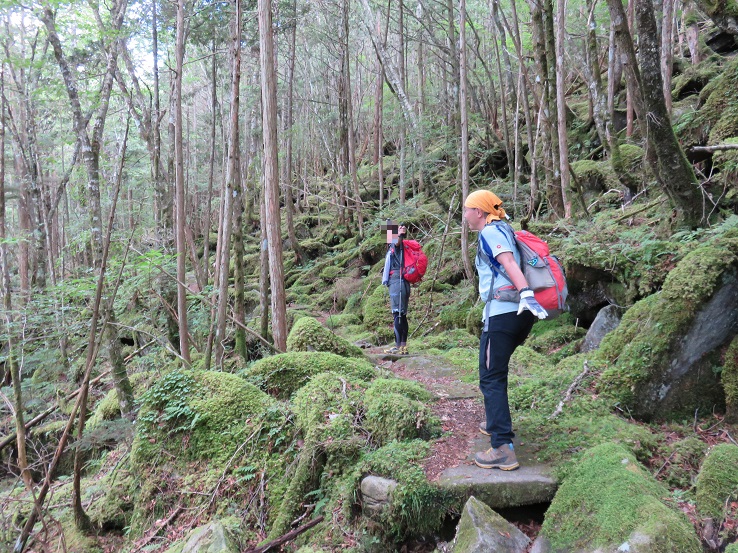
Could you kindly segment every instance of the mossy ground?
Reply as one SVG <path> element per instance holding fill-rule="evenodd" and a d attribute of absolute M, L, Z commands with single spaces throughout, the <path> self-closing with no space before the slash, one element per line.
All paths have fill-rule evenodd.
<path fill-rule="evenodd" d="M 626 542 L 637 531 L 651 536 L 655 532 L 656 544 L 647 550 L 662 553 L 678 551 L 685 553 L 701 552 L 701 546 L 687 518 L 681 513 L 666 506 L 660 499 L 666 495 L 666 490 L 645 470 L 638 463 L 627 449 L 613 443 L 604 443 L 586 452 L 568 474 L 547 512 L 541 532 L 551 540 L 554 550 L 592 550 L 599 547 L 608 549 Z"/>
<path fill-rule="evenodd" d="M 731 444 L 719 444 L 710 450 L 703 463 L 696 481 L 696 504 L 701 514 L 722 521 L 731 509 L 731 502 L 738 501 L 738 453 L 738 446 Z"/>

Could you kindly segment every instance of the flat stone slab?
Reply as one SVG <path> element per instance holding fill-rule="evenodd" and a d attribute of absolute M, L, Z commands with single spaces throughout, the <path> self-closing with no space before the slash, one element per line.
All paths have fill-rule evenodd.
<path fill-rule="evenodd" d="M 467 457 L 467 461 L 457 466 L 446 469 L 438 478 L 438 486 L 452 490 L 464 499 L 473 496 L 494 509 L 513 507 L 542 503 L 549 503 L 553 498 L 558 486 L 549 466 L 536 461 L 530 450 L 530 446 L 520 445 L 516 440 L 514 444 L 520 467 L 513 471 L 504 471 L 496 469 L 483 469 L 474 464 L 473 457 L 475 452 L 489 448 L 489 438 L 481 435 L 475 442 L 474 451 Z"/>

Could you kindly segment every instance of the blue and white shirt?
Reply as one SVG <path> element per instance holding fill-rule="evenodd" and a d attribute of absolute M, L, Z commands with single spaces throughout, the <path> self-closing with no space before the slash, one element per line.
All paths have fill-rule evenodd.
<path fill-rule="evenodd" d="M 506 252 L 513 253 L 516 263 L 521 264 L 520 254 L 515 246 L 512 228 L 506 223 L 499 221 L 494 221 L 485 226 L 479 233 L 477 256 L 474 261 L 479 277 L 479 291 L 481 299 L 487 303 L 483 312 L 483 323 L 488 317 L 518 311 L 518 302 L 505 302 L 497 300 L 492 297 L 492 291 L 504 286 L 512 286 L 511 282 L 498 271 L 491 268 L 489 263 L 503 271 L 501 264 L 494 259 L 500 254 Z"/>

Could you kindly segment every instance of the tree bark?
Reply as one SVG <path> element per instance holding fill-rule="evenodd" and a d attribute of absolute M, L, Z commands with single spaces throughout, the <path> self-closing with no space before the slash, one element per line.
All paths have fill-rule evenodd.
<path fill-rule="evenodd" d="M 239 121 L 240 92 L 241 38 L 241 5 L 239 0 L 234 1 L 234 13 L 231 25 L 231 39 L 230 56 L 232 65 L 231 78 L 228 163 L 225 190 L 223 197 L 223 213 L 222 234 L 219 238 L 220 247 L 218 294 L 218 303 L 215 339 L 215 355 L 216 363 L 222 370 L 224 351 L 224 342 L 226 334 L 227 311 L 229 307 L 228 287 L 230 272 L 230 253 L 233 224 L 234 204 L 241 199 L 236 196 L 240 193 L 240 144 Z"/>
<path fill-rule="evenodd" d="M 675 136 L 664 98 L 656 24 L 651 0 L 637 0 L 636 13 L 640 33 L 639 56 L 642 80 L 642 96 L 647 110 L 646 125 L 648 141 L 656 156 L 656 162 L 652 169 L 660 178 L 663 188 L 675 206 L 681 210 L 681 218 L 684 224 L 692 228 L 698 226 L 701 220 L 702 194 L 693 170 Z"/>
<path fill-rule="evenodd" d="M 467 100 L 467 68 L 466 45 L 466 0 L 460 0 L 459 42 L 460 52 L 459 75 L 459 87 L 460 143 L 461 154 L 460 165 L 460 175 L 462 194 L 462 206 L 469 193 L 469 146 Z M 468 225 L 462 224 L 461 245 L 462 258 L 467 280 L 473 282 L 475 273 L 470 258 L 468 248 Z"/>
<path fill-rule="evenodd" d="M 555 25 L 556 31 L 556 89 L 558 124 L 558 134 L 560 185 L 561 198 L 563 205 L 565 218 L 571 218 L 571 204 L 568 198 L 568 192 L 570 181 L 566 119 L 566 81 L 566 70 L 564 60 L 566 33 L 565 24 L 566 0 L 558 0 Z"/>
<path fill-rule="evenodd" d="M 176 72 L 174 79 L 174 146 L 175 168 L 176 204 L 177 209 L 176 226 L 177 272 L 177 304 L 179 343 L 180 354 L 186 365 L 190 364 L 188 323 L 187 310 L 186 269 L 186 239 L 185 235 L 186 195 L 184 175 L 182 93 L 183 70 L 185 49 L 185 0 L 178 0 L 176 14 L 176 42 L 175 46 Z"/>
<path fill-rule="evenodd" d="M 260 48 L 261 85 L 262 99 L 263 143 L 264 150 L 263 167 L 265 198 L 265 224 L 267 232 L 271 289 L 272 331 L 275 347 L 281 350 L 286 350 L 287 327 L 286 322 L 286 304 L 283 271 L 283 264 L 279 202 L 279 183 L 277 127 L 276 76 L 274 64 L 274 52 L 271 5 L 271 0 L 258 0 L 258 16 Z"/>

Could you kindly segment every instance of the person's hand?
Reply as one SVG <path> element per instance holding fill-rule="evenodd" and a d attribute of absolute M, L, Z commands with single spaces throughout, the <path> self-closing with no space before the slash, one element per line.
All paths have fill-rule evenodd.
<path fill-rule="evenodd" d="M 548 315 L 547 311 L 541 306 L 535 298 L 533 290 L 525 289 L 520 292 L 520 299 L 518 311 L 518 315 L 527 309 L 534 315 L 540 319 L 545 319 Z"/>

